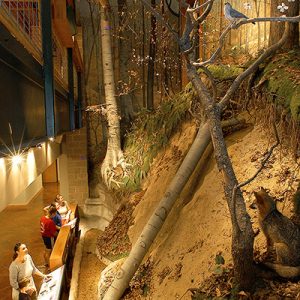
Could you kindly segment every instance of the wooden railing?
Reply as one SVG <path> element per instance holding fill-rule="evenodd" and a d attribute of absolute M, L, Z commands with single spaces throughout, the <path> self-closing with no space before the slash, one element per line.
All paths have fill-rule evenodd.
<path fill-rule="evenodd" d="M 79 219 L 78 206 L 75 204 L 70 204 L 70 208 L 72 212 L 71 216 L 71 220 L 76 219 L 75 226 L 71 227 L 70 225 L 66 225 L 61 228 L 58 235 L 51 254 L 50 259 L 49 266 L 50 264 L 50 270 L 53 271 L 59 267 L 65 264 L 68 272 L 69 266 L 68 262 L 73 259 L 75 254 L 76 244 L 78 240 L 79 236 Z"/>

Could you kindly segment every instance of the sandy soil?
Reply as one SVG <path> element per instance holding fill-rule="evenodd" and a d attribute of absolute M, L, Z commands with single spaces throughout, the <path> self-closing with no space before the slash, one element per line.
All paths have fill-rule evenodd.
<path fill-rule="evenodd" d="M 214 160 L 208 150 L 181 195 L 175 204 L 162 229 L 154 243 L 147 257 L 152 269 L 150 288 L 145 299 L 191 299 L 190 294 L 185 292 L 190 288 L 196 287 L 215 271 L 215 255 L 221 252 L 226 264 L 231 264 L 231 224 L 228 209 L 223 195 L 222 180 Z M 143 185 L 142 198 L 133 213 L 134 223 L 129 230 L 129 237 L 133 244 L 137 239 L 143 227 L 157 205 L 177 170 L 196 133 L 196 126 L 187 122 L 173 138 L 169 147 L 154 160 L 151 167 L 151 171 Z M 254 231 L 258 231 L 257 210 L 250 207 L 254 200 L 253 191 L 259 187 L 270 189 L 270 194 L 279 200 L 278 205 L 279 210 L 290 217 L 292 210 L 291 198 L 300 179 L 299 168 L 290 154 L 277 147 L 264 170 L 257 178 L 243 189 L 247 208 L 252 219 Z M 261 126 L 249 126 L 248 128 L 233 134 L 227 137 L 228 150 L 239 182 L 246 180 L 254 174 L 260 166 L 263 155 L 274 142 L 269 133 L 265 132 Z M 95 291 L 99 279 L 101 264 L 91 250 L 86 250 L 82 264 L 79 287 L 80 295 L 79 299 L 94 299 Z M 255 240 L 255 251 L 262 254 L 265 250 L 266 243 L 263 235 L 260 231 Z M 97 231 L 91 231 L 86 241 L 93 244 L 96 239 Z M 138 299 L 142 297 L 135 297 L 125 299 Z"/>
<path fill-rule="evenodd" d="M 101 231 L 97 229 L 91 229 L 85 233 L 83 250 L 81 263 L 78 287 L 78 300 L 97 300 L 97 287 L 101 272 L 106 266 L 98 259 L 95 253 L 97 237 L 101 234 Z"/>
<path fill-rule="evenodd" d="M 151 249 L 150 257 L 154 264 L 150 293 L 147 299 L 179 299 L 185 293 L 188 288 L 197 287 L 208 276 L 212 273 L 215 267 L 215 255 L 221 251 L 226 263 L 231 263 L 231 225 L 228 209 L 224 198 L 220 175 L 213 158 L 204 160 L 204 168 L 198 170 L 190 181 L 175 205 Z M 179 165 L 180 159 L 193 139 L 196 128 L 186 123 L 181 132 L 174 137 L 170 146 L 152 165 L 151 172 L 144 184 L 145 195 L 134 211 L 135 222 L 129 233 L 130 239 L 134 242 L 160 199 Z M 261 186 L 269 189 L 271 194 L 282 201 L 278 203 L 278 207 L 285 215 L 291 215 L 292 208 L 291 199 L 299 180 L 299 169 L 289 154 L 276 149 L 265 169 L 253 182 L 244 188 L 244 195 L 249 213 L 252 218 L 254 230 L 258 229 L 256 210 L 248 208 L 254 199 L 252 191 Z M 268 133 L 264 132 L 262 127 L 256 126 L 233 134 L 227 138 L 228 149 L 239 181 L 244 181 L 253 175 L 260 166 L 260 162 L 265 152 L 273 142 Z M 261 253 L 265 251 L 265 240 L 263 234 L 259 233 L 255 241 L 255 249 Z M 190 299 L 188 292 L 182 299 Z"/>

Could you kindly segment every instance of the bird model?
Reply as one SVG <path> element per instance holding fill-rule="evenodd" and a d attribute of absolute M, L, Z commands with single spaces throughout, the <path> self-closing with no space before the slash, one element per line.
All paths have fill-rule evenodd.
<path fill-rule="evenodd" d="M 247 16 L 240 12 L 232 8 L 232 7 L 230 3 L 226 2 L 224 6 L 224 12 L 225 18 L 232 22 L 235 22 L 240 19 L 250 19 Z M 255 24 L 254 22 L 251 23 Z"/>

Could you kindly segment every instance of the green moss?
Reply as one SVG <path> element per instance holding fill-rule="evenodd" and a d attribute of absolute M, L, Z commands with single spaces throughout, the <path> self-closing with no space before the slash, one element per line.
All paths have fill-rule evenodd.
<path fill-rule="evenodd" d="M 179 125 L 186 119 L 188 109 L 192 100 L 193 94 L 187 89 L 183 92 L 175 95 L 173 99 L 163 102 L 155 111 L 151 112 L 145 110 L 140 112 L 132 127 L 131 131 L 127 136 L 125 142 L 125 147 L 124 152 L 128 162 L 131 166 L 128 176 L 123 179 L 123 189 L 131 191 L 139 189 L 141 181 L 145 178 L 150 169 L 151 163 L 159 151 L 168 144 L 170 138 L 176 130 Z"/>
<path fill-rule="evenodd" d="M 229 65 L 210 65 L 208 68 L 214 77 L 214 78 L 222 80 L 238 76 L 238 75 L 244 71 L 243 68 L 237 67 L 239 66 Z"/>
<path fill-rule="evenodd" d="M 117 254 L 114 255 L 110 254 L 106 256 L 106 258 L 113 262 L 118 260 L 122 258 L 128 257 L 129 253 L 130 252 L 126 252 Z"/>
<path fill-rule="evenodd" d="M 293 51 L 275 56 L 275 57 L 264 69 L 262 75 L 260 79 L 261 82 L 265 81 L 265 91 L 272 96 L 268 97 L 277 103 L 276 104 L 281 106 L 285 108 L 292 116 L 296 120 L 300 120 L 300 68 L 299 51 L 293 50 Z"/>
<path fill-rule="evenodd" d="M 290 107 L 291 113 L 294 119 L 299 120 L 300 120 L 300 86 L 298 86 L 294 92 L 291 98 L 290 105 Z"/>

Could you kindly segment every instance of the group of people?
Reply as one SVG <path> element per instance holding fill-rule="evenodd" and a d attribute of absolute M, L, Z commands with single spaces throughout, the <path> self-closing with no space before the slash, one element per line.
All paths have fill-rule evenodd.
<path fill-rule="evenodd" d="M 9 268 L 9 274 L 10 284 L 12 288 L 12 300 L 32 300 L 36 299 L 37 295 L 36 287 L 32 275 L 35 274 L 43 278 L 47 278 L 49 275 L 44 274 L 36 268 L 31 257 L 28 253 L 28 247 L 23 243 L 17 243 L 14 248 L 13 260 Z M 67 224 L 70 218 L 71 211 L 68 204 L 59 193 L 56 197 L 54 202 L 44 208 L 44 214 L 40 220 L 40 231 L 45 247 L 44 256 L 46 268 L 49 268 L 49 261 L 52 249 L 53 249 L 54 243 L 60 229 L 63 225 Z"/>
<path fill-rule="evenodd" d="M 44 216 L 41 217 L 40 222 L 40 229 L 42 237 L 45 247 L 44 255 L 45 263 L 46 267 L 49 267 L 49 260 L 56 238 L 61 227 L 69 222 L 71 211 L 67 202 L 63 198 L 59 193 L 56 197 L 54 202 L 44 208 Z"/>

